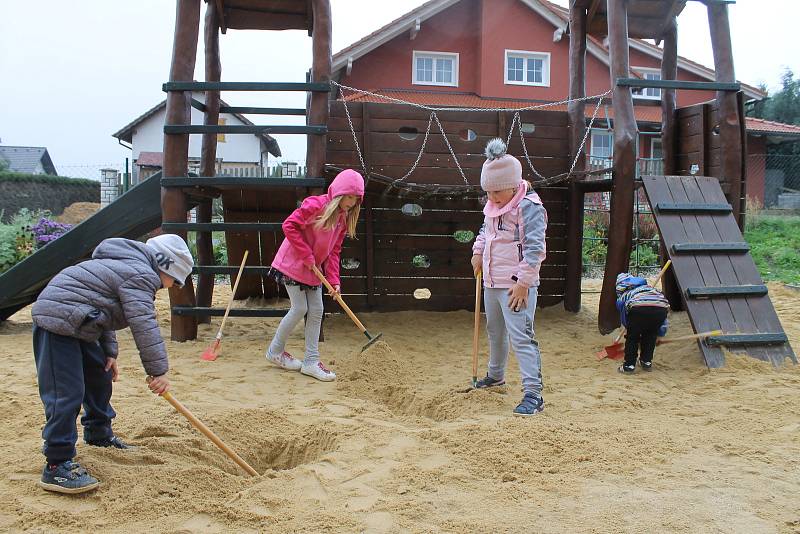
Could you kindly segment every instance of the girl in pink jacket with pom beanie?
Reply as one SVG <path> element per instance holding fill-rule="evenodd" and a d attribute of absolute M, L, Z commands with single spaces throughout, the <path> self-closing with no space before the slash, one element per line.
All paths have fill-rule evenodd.
<path fill-rule="evenodd" d="M 506 147 L 501 139 L 493 139 L 486 145 L 487 160 L 482 167 L 481 186 L 489 198 L 484 208 L 484 223 L 473 247 L 472 265 L 475 273 L 482 271 L 484 286 L 484 301 L 490 350 L 487 376 L 477 382 L 477 388 L 484 388 L 503 385 L 510 340 L 520 367 L 524 397 L 514 411 L 515 415 L 530 416 L 542 411 L 544 403 L 542 396 L 541 357 L 533 328 L 540 269 L 546 255 L 545 238 L 547 214 L 538 195 L 522 179 L 522 168 L 518 159 L 506 153 Z"/>
<path fill-rule="evenodd" d="M 337 292 L 340 290 L 340 254 L 345 234 L 354 239 L 356 226 L 364 193 L 364 180 L 358 172 L 347 169 L 338 174 L 330 185 L 327 194 L 309 197 L 281 224 L 285 237 L 271 265 L 271 275 L 280 283 L 284 284 L 290 299 L 291 307 L 280 323 L 266 353 L 267 360 L 283 369 L 296 370 L 322 381 L 333 381 L 336 375 L 320 361 L 318 342 L 323 312 L 322 293 L 320 281 L 310 268 L 317 265 Z M 305 333 L 305 359 L 301 362 L 284 350 L 287 340 L 297 323 L 306 316 Z"/>

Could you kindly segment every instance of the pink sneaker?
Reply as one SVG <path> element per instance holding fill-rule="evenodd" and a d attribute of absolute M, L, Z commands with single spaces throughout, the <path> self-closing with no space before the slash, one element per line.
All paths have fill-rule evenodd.
<path fill-rule="evenodd" d="M 285 351 L 280 356 L 273 356 L 267 350 L 266 357 L 267 360 L 277 366 L 287 370 L 295 371 L 300 370 L 302 366 L 302 362 L 292 357 L 289 353 Z"/>
<path fill-rule="evenodd" d="M 336 377 L 335 373 L 326 368 L 326 367 L 320 360 L 309 364 L 303 363 L 300 372 L 305 375 L 310 376 L 319 380 L 327 382 L 330 381 L 334 381 Z"/>

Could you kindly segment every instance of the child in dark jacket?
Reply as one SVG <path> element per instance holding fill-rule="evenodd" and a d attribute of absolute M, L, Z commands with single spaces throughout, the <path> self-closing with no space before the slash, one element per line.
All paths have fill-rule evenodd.
<path fill-rule="evenodd" d="M 74 460 L 77 438 L 76 419 L 83 404 L 84 441 L 90 445 L 125 449 L 130 448 L 112 433 L 111 422 L 116 414 L 111 406 L 112 384 L 118 377 L 116 358 L 119 352 L 114 331 L 130 327 L 145 370 L 152 379 L 148 387 L 159 396 L 169 389 L 167 353 L 157 320 L 154 299 L 158 289 L 182 285 L 191 272 L 193 260 L 184 240 L 177 235 L 165 234 L 151 239 L 144 243 L 118 238 L 104 240 L 95 250 L 91 259 L 64 269 L 50 281 L 33 305 L 33 344 L 40 396 L 45 407 L 46 422 L 42 432 L 46 462 L 40 484 L 46 490 L 64 493 L 81 493 L 96 488 L 100 483 Z"/>
<path fill-rule="evenodd" d="M 667 318 L 669 307 L 669 303 L 662 293 L 648 284 L 644 278 L 636 277 L 626 273 L 621 273 L 617 276 L 616 287 L 617 298 L 616 305 L 619 312 L 622 325 L 627 328 L 625 347 L 624 351 L 625 357 L 624 364 L 619 367 L 618 371 L 624 374 L 632 374 L 635 370 L 637 355 L 643 371 L 648 371 L 652 370 L 652 361 L 657 339 L 666 335 L 668 324 Z"/>

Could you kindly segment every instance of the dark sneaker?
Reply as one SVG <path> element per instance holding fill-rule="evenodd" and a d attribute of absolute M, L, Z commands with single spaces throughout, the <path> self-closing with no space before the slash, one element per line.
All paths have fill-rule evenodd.
<path fill-rule="evenodd" d="M 646 372 L 652 371 L 652 361 L 647 362 L 641 361 L 640 360 L 640 365 L 643 371 L 648 371 Z"/>
<path fill-rule="evenodd" d="M 544 402 L 543 398 L 539 397 L 532 393 L 525 393 L 523 399 L 513 411 L 514 415 L 525 416 L 531 416 L 543 411 Z"/>
<path fill-rule="evenodd" d="M 108 447 L 112 447 L 117 449 L 130 450 L 136 448 L 132 446 L 127 444 L 120 439 L 116 436 L 110 436 L 112 437 L 98 440 L 85 441 L 88 445 L 107 448 Z"/>
<path fill-rule="evenodd" d="M 486 388 L 500 386 L 505 385 L 504 379 L 499 379 L 499 380 L 492 378 L 487 374 L 485 377 L 477 381 L 475 385 L 476 388 Z"/>
<path fill-rule="evenodd" d="M 76 494 L 86 492 L 97 488 L 100 484 L 98 480 L 92 476 L 76 462 L 70 460 L 56 464 L 45 464 L 39 486 L 48 491 L 70 494 Z"/>
<path fill-rule="evenodd" d="M 635 365 L 626 365 L 624 364 L 618 367 L 618 372 L 622 373 L 623 374 L 633 374 L 635 371 Z"/>

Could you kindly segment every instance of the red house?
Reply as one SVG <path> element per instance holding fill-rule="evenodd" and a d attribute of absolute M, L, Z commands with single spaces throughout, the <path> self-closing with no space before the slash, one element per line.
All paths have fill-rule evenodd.
<path fill-rule="evenodd" d="M 568 10 L 544 0 L 431 0 L 335 54 L 332 77 L 342 85 L 369 91 L 375 95 L 346 91 L 341 97 L 351 101 L 386 102 L 380 95 L 416 103 L 443 107 L 508 108 L 529 106 L 538 102 L 560 102 L 568 97 Z M 800 127 L 747 118 L 748 156 L 747 195 L 764 202 L 765 157 L 766 143 L 800 137 Z M 635 97 L 635 113 L 639 129 L 639 168 L 642 173 L 659 174 L 662 170 L 660 128 L 661 120 L 660 89 L 647 88 Z M 607 96 L 592 129 L 587 150 L 590 165 L 599 168 L 609 167 L 613 146 L 611 126 L 614 118 L 613 106 Z M 609 53 L 603 42 L 589 36 L 586 63 L 586 95 L 598 95 L 610 90 Z M 643 40 L 629 38 L 632 75 L 660 80 L 661 48 Z M 677 79 L 691 81 L 714 81 L 714 71 L 679 56 Z M 677 91 L 677 106 L 682 107 L 710 100 L 708 91 Z M 758 88 L 742 83 L 746 102 L 764 99 L 766 94 Z M 596 106 L 586 105 L 586 115 L 591 116 Z M 566 110 L 565 104 L 550 109 Z"/>

